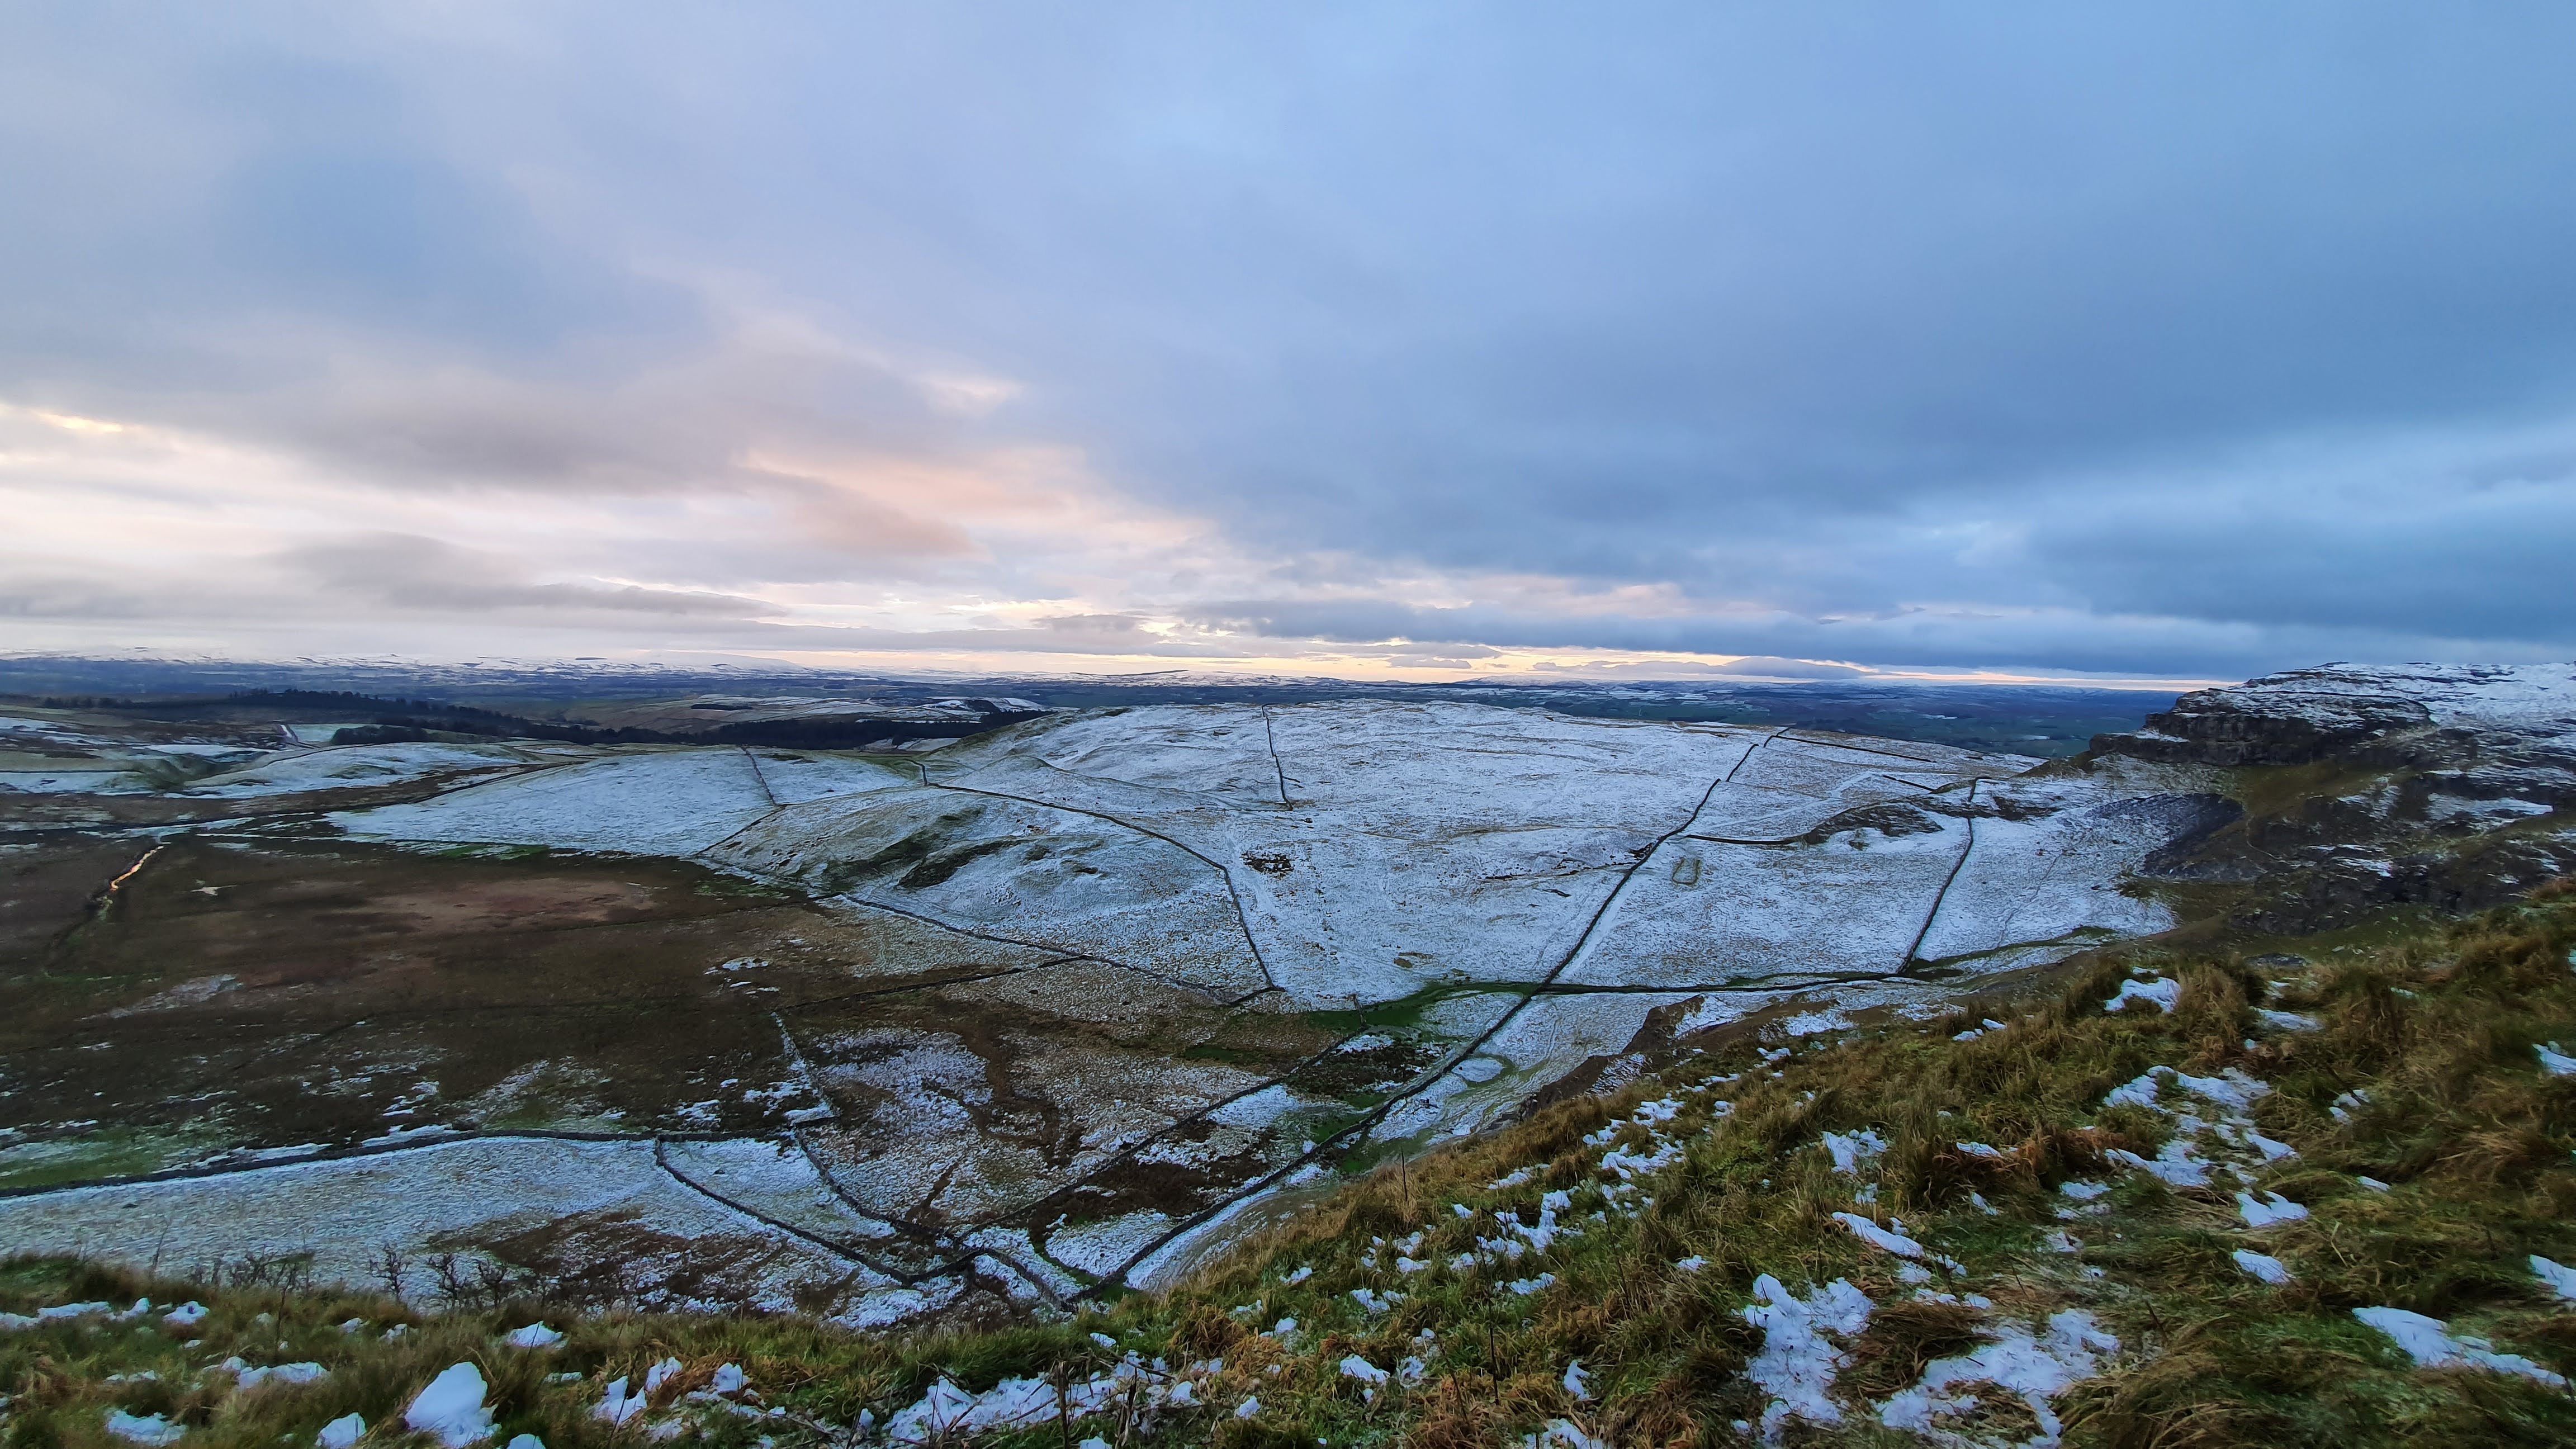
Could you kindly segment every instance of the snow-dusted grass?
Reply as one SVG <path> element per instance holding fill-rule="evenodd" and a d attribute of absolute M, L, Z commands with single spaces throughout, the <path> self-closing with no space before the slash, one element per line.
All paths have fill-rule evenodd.
<path fill-rule="evenodd" d="M 514 771 L 588 754 L 573 747 L 494 743 L 399 742 L 369 745 L 330 746 L 268 757 L 256 763 L 194 781 L 182 792 L 190 795 L 239 798 L 401 783 L 443 777 L 464 781 L 492 773 Z"/>
<path fill-rule="evenodd" d="M 1566 976 L 1569 983 L 1682 986 L 1756 981 L 1892 973 L 1900 969 L 1968 841 L 1965 822 L 1943 820 L 1931 831 L 1894 837 L 1867 827 L 1841 832 L 1817 845 L 1737 845 L 1687 838 L 1674 841 L 1638 872 L 1597 938 Z"/>
<path fill-rule="evenodd" d="M 2002 1023 L 1961 1042 L 1956 1021 L 1824 1031 L 1791 1048 L 1742 1041 L 1605 1096 L 1565 1104 L 1347 1185 L 1170 1288 L 1069 1322 L 974 1335 L 849 1337 L 798 1319 L 599 1317 L 529 1305 L 435 1320 L 370 1305 L 28 1267 L 2 1280 L 0 1374 L 47 1356 L 54 1366 L 11 1411 L 92 1445 L 108 1410 L 180 1424 L 248 1449 L 352 1414 L 391 1424 L 440 1371 L 471 1361 L 489 1381 L 497 1435 L 535 1431 L 554 1449 L 587 1449 L 693 1430 L 724 1446 L 918 1441 L 978 1425 L 977 1442 L 1026 1449 L 1074 1441 L 1247 1444 L 1738 1443 L 2003 1445 L 2554 1443 L 2576 1437 L 2576 1407 L 2556 1383 L 2576 1362 L 2558 1290 L 2576 1253 L 2576 1172 L 2562 1140 L 2572 1085 L 2544 1074 L 2524 1046 L 2576 1036 L 2576 897 L 2567 896 L 2303 976 L 2281 993 L 2316 1029 L 2264 1033 L 2249 998 L 2265 977 L 2236 963 L 2144 952 L 2073 980 L 2051 1001 L 1985 1005 Z M 328 1377 L 241 1395 L 222 1376 L 174 1389 L 187 1368 L 230 1353 L 260 1365 L 316 1360 Z M 2101 1009 L 2139 965 L 2180 984 L 2174 1011 Z M 674 1372 L 621 1429 L 594 1413 L 616 1378 L 632 1392 L 666 1361 Z M 213 1305 L 184 1325 L 113 1317 L 141 1294 Z M 2237 1219 L 2237 1191 L 2308 1213 L 2255 1232 Z M 506 1348 L 499 1336 L 537 1320 L 564 1327 L 565 1341 L 540 1352 Z M 2199 1186 L 2153 1168 L 2188 1157 L 2211 1177 Z M 401 1340 L 377 1332 L 393 1317 L 419 1325 Z M 99 1304 L 47 1320 L 40 1307 Z"/>
<path fill-rule="evenodd" d="M 2172 911 L 2155 899 L 2124 894 L 2119 888 L 2149 852 L 2166 842 L 2173 830 L 2163 813 L 2107 796 L 2101 782 L 2089 779 L 2048 778 L 1980 784 L 1978 801 L 2004 807 L 2010 814 L 1980 814 L 1974 821 L 1976 841 L 1946 892 L 1917 953 L 1928 960 L 1946 960 L 1999 952 L 2027 943 L 2057 943 L 2089 932 L 2101 937 L 2149 935 L 2174 925 Z M 2019 964 L 2019 956 L 1992 965 Z"/>
<path fill-rule="evenodd" d="M 1261 1075 L 1225 1063 L 1184 1059 L 1157 1051 L 1124 1052 L 1059 1037 L 1026 1036 L 1011 1064 L 1018 1100 L 1063 1104 L 1055 1135 L 987 1130 L 998 1110 L 1025 1110 L 996 1102 L 989 1062 L 951 1032 L 889 1024 L 837 1032 L 810 1049 L 827 1089 L 857 1106 L 835 1121 L 810 1125 L 807 1138 L 829 1159 L 837 1181 L 870 1213 L 937 1221 L 980 1222 L 1023 1207 L 1165 1131 L 1181 1119 L 1263 1085 Z"/>
<path fill-rule="evenodd" d="M 678 856 L 696 854 L 775 809 L 745 753 L 729 747 L 628 752 L 461 789 L 420 802 L 335 814 L 332 821 L 355 837 L 392 840 L 517 844 Z"/>
<path fill-rule="evenodd" d="M 832 1242 L 864 1246 L 891 1237 L 895 1230 L 884 1220 L 860 1214 L 834 1193 L 809 1157 L 788 1140 L 736 1139 L 710 1142 L 665 1142 L 663 1152 L 668 1169 L 703 1191 Z"/>
<path fill-rule="evenodd" d="M 1568 719 L 1531 711 L 1357 702 L 1269 709 L 1237 707 L 1166 707 L 1084 717 L 968 743 L 930 766 L 939 780 L 1113 813 L 1164 832 L 1222 865 L 1232 875 L 1275 979 L 1315 1004 L 1399 999 L 1450 980 L 1538 980 L 1561 960 L 1638 848 L 1685 822 L 1705 792 L 1762 737 L 1758 732 Z M 1292 805 L 1281 807 L 1268 749 L 1274 739 Z M 1140 759 L 1124 760 L 1117 741 L 1139 740 Z M 1266 797 L 1254 776 L 1271 774 Z"/>
<path fill-rule="evenodd" d="M 441 1249 L 470 1248 L 568 1219 L 634 1224 L 664 1240 L 662 1251 L 715 1264 L 742 1301 L 788 1307 L 799 1291 L 843 1280 L 854 1266 L 694 1192 L 656 1166 L 651 1143 L 494 1138 L 438 1143 L 404 1151 L 163 1181 L 0 1199 L 0 1237 L 13 1251 L 62 1254 L 89 1252 L 129 1263 L 197 1266 L 306 1257 L 313 1281 L 361 1286 L 382 1282 L 383 1253 L 388 1244 L 415 1265 Z M 653 1272 L 653 1250 L 624 1240 L 612 1230 L 587 1251 L 631 1259 L 639 1276 Z M 852 1283 L 852 1297 L 874 1285 L 863 1272 Z M 655 1286 L 638 1278 L 637 1295 L 651 1301 Z M 758 1160 L 753 1149 L 730 1154 L 738 1163 Z"/>
<path fill-rule="evenodd" d="M 1105 821 L 1050 807 L 909 785 L 846 794 L 783 809 L 734 834 L 710 854 L 711 861 L 797 882 L 818 893 L 886 904 L 942 923 L 1102 958 L 1200 985 L 1232 998 L 1266 985 L 1222 873 L 1164 840 Z"/>
<path fill-rule="evenodd" d="M 1924 746 L 1804 738 L 1766 730 L 1571 719 L 1529 710 L 1365 703 L 1290 707 L 1161 707 L 1054 717 L 948 747 L 916 764 L 811 750 L 634 749 L 334 819 L 362 837 L 673 853 L 1059 953 L 1110 961 L 1232 1001 L 1278 984 L 1272 1005 L 1313 1010 L 1437 999 L 1411 1026 L 1452 1065 L 1399 1100 L 1365 1140 L 1414 1148 L 1468 1131 L 1591 1058 L 1621 1058 L 1649 1014 L 1687 995 L 1461 993 L 1476 982 L 1611 987 L 1766 982 L 1689 1003 L 1691 1029 L 1759 1010 L 1811 984 L 1835 983 L 1807 1014 L 1829 1028 L 1865 1005 L 1928 1010 L 1947 988 L 1893 978 L 1920 936 L 1930 956 L 2154 929 L 2165 917 L 2110 888 L 2154 835 L 2097 780 L 2004 781 L 2031 761 Z M 1013 1045 L 1013 1091 L 1044 1097 L 1069 1119 L 1041 1136 L 995 1129 L 985 1058 L 935 1026 L 888 1026 L 817 1044 L 814 1059 L 849 1105 L 840 1121 L 806 1123 L 844 1188 L 876 1214 L 979 1223 L 1019 1209 L 1147 1141 L 1195 1184 L 1148 1215 L 1210 1207 L 1339 1130 L 1329 1102 L 1298 1102 L 1274 1123 L 1217 1122 L 1161 1140 L 1192 1111 L 1261 1083 L 1230 1066 L 1140 1058 L 1033 1037 Z M 1096 968 L 1056 967 L 972 988 L 1054 1014 Z M 262 769 L 312 772 L 453 746 L 319 750 Z M 1459 1050 L 1509 1017 L 1476 1053 Z"/>
<path fill-rule="evenodd" d="M 781 806 L 803 804 L 836 797 L 904 787 L 916 783 L 915 772 L 896 763 L 840 752 L 755 748 L 748 752 L 770 796 Z"/>
<path fill-rule="evenodd" d="M 1685 1030 L 1759 1011 L 1822 977 L 1861 977 L 1801 1003 L 1793 1030 L 1830 1037 L 1864 1005 L 1924 1010 L 1950 987 L 1891 979 L 1920 935 L 1926 955 L 2150 929 L 2163 917 L 2108 888 L 2153 834 L 2110 806 L 2118 789 L 2083 779 L 1998 782 L 2031 762 L 1924 746 L 1879 747 L 1726 727 L 1583 720 L 1477 706 L 1357 704 L 1270 709 L 1173 707 L 1047 719 L 901 764 L 817 751 L 393 745 L 309 750 L 205 783 L 239 793 L 397 779 L 486 766 L 523 774 L 333 819 L 358 837 L 683 855 L 1131 971 L 1079 961 L 947 990 L 983 1031 L 1023 1010 L 1100 1029 L 1101 1040 L 1006 1028 L 1000 1043 L 940 1020 L 821 1029 L 811 1054 L 835 1104 L 807 1106 L 809 1135 L 861 1215 L 794 1160 L 718 1165 L 719 1149 L 675 1148 L 679 1170 L 707 1158 L 704 1183 L 763 1212 L 840 1242 L 890 1232 L 877 1218 L 918 1217 L 960 1230 L 1025 1210 L 1127 1154 L 1180 1184 L 1135 1213 L 1137 1224 L 1175 1222 L 1298 1160 L 1394 1084 L 1302 1095 L 1229 1058 L 1196 1061 L 1140 1027 L 1176 991 L 1202 1014 L 1278 983 L 1261 1010 L 1377 1008 L 1450 1065 L 1400 1099 L 1363 1141 L 1411 1150 L 1470 1131 L 1591 1058 L 1612 1059 L 1605 1085 L 1639 1069 L 1627 1049 L 1652 1011 L 1686 1006 Z M 190 1253 L 290 1251 L 319 1215 L 340 1212 L 409 1243 L 431 1231 L 403 1215 L 450 1213 L 451 1196 L 371 1186 L 345 1206 L 330 1188 L 302 1207 L 243 1208 L 228 1180 L 187 1189 L 217 1206 L 180 1237 Z M 653 1231 L 720 1209 L 649 1173 L 633 1209 Z M 1559 987 L 1701 986 L 1734 978 L 1771 984 L 1721 995 L 1475 991 L 1557 977 Z M 611 1211 L 609 1204 L 526 1196 L 506 1174 L 497 1199 L 536 1218 Z M 102 1198 L 79 1206 L 122 1235 L 150 1236 Z M 1135 1239 L 1115 1214 L 1092 1231 L 1101 1244 Z M 500 1212 L 447 1227 L 490 1237 Z M 2015 875 L 2022 852 L 2051 863 Z M 779 1301 L 764 1269 L 758 1301 Z"/>

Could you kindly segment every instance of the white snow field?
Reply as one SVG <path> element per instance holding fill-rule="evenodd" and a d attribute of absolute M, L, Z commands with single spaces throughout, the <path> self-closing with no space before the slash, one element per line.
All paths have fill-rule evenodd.
<path fill-rule="evenodd" d="M 797 882 L 818 894 L 887 906 L 958 928 L 1038 945 L 1069 955 L 1098 957 L 1235 999 L 1267 986 L 1223 872 L 1163 839 L 1095 817 L 1041 805 L 910 784 L 785 806 L 743 826 L 706 854 L 711 863 Z"/>
<path fill-rule="evenodd" d="M 656 1164 L 655 1144 L 495 1137 L 431 1144 L 408 1150 L 176 1179 L 0 1198 L 0 1239 L 20 1253 L 94 1252 L 103 1241 L 132 1244 L 185 1271 L 310 1252 L 316 1281 L 380 1285 L 386 1247 L 394 1248 L 427 1287 L 426 1258 L 441 1248 L 535 1234 L 553 1234 L 567 1252 L 595 1260 L 584 1239 L 610 1239 L 637 1299 L 670 1307 L 741 1302 L 782 1310 L 823 1291 L 854 1312 L 867 1292 L 897 1286 L 849 1258 L 777 1229 L 693 1190 Z"/>
<path fill-rule="evenodd" d="M 1317 1002 L 1392 1001 L 1452 981 L 1539 981 L 1559 965 L 1638 852 L 1687 822 L 1702 797 L 1762 739 L 1761 731 L 1585 720 L 1489 707 L 1359 703 L 1293 707 L 1166 707 L 1084 718 L 1052 729 L 1023 727 L 946 751 L 926 763 L 935 781 L 1106 813 L 1159 831 L 1226 869 L 1272 980 L 1296 998 Z M 1129 758 L 1111 742 L 1132 731 L 1145 745 Z"/>
<path fill-rule="evenodd" d="M 577 747 L 520 742 L 498 743 L 399 742 L 369 745 L 328 746 L 267 756 L 254 763 L 192 782 L 183 794 L 235 798 L 374 785 L 391 785 L 448 775 L 461 783 L 480 777 L 584 758 L 592 752 Z"/>
<path fill-rule="evenodd" d="M 430 842 L 520 844 L 681 856 L 696 854 L 777 809 L 747 754 L 734 748 L 694 748 L 618 754 L 456 790 L 422 801 L 336 815 L 332 819 L 353 837 Z"/>
<path fill-rule="evenodd" d="M 666 855 L 805 891 L 825 911 L 913 918 L 1013 947 L 1006 970 L 942 985 L 932 1005 L 779 1020 L 806 1093 L 792 1142 L 462 1142 L 337 1162 L 0 1200 L 0 1236 L 16 1246 L 157 1242 L 180 1260 L 334 1243 L 319 1266 L 363 1283 L 376 1241 L 478 1243 L 616 1216 L 636 1232 L 721 1239 L 747 1302 L 827 1281 L 851 1321 L 884 1322 L 956 1300 L 959 1267 L 980 1252 L 1047 1296 L 1144 1278 L 1255 1222 L 1269 1193 L 1313 1181 L 1346 1146 L 1417 1145 L 1473 1129 L 1579 1068 L 1613 1082 L 1636 1070 L 1640 1041 L 1769 1013 L 1782 1031 L 1835 1030 L 1862 1007 L 1926 1013 L 1977 978 L 2171 924 L 2161 905 L 2122 888 L 2182 819 L 2171 797 L 2197 777 L 2181 766 L 2038 772 L 2026 757 L 1722 725 L 1582 719 L 1481 705 L 1348 702 L 1291 706 L 1162 706 L 1051 716 L 900 760 L 768 748 L 383 746 L 297 753 L 198 783 L 198 791 L 265 788 L 350 768 L 504 768 L 508 776 L 330 818 L 352 838 Z M 1284 1022 L 1307 1034 L 1292 1053 L 1199 1049 L 1236 1030 L 1263 1041 Z"/>

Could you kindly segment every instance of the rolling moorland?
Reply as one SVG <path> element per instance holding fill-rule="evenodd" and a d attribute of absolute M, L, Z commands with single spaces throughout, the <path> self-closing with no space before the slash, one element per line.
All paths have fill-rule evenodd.
<path fill-rule="evenodd" d="M 1062 713 L 866 751 L 468 734 L 327 744 L 368 720 L 293 724 L 294 748 L 73 700 L 16 714 L 12 1020 L 0 1241 L 19 1252 L 9 1355 L 12 1436 L 305 1435 L 353 1410 L 383 1439 L 432 1375 L 471 1362 L 495 1425 L 559 1441 L 651 1435 L 1392 1440 L 2118 1442 L 2564 1437 L 2567 1146 L 2568 836 L 2576 684 L 2560 669 L 2306 672 L 2197 696 L 2064 762 L 1779 727 L 1603 720 L 1444 702 L 1177 705 Z M 543 1312 L 571 1336 L 533 1349 L 495 1339 Z"/>

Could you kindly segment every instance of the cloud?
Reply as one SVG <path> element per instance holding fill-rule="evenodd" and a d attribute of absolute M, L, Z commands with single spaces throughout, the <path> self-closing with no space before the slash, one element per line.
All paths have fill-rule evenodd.
<path fill-rule="evenodd" d="M 602 583 L 531 583 L 506 559 L 417 535 L 379 534 L 333 542 L 302 545 L 280 553 L 276 563 L 306 576 L 331 595 L 357 598 L 404 610 L 475 614 L 502 611 L 550 613 L 625 613 L 719 620 L 750 620 L 774 612 L 774 607 L 755 599 L 721 594 Z"/>
<path fill-rule="evenodd" d="M 541 9 L 256 6 L 138 29 L 74 9 L 16 17 L 0 54 L 0 178 L 24 223 L 1 232 L 0 323 L 0 479 L 21 536 L 6 592 L 13 619 L 112 637 L 265 648 L 326 598 L 345 637 L 654 644 L 1164 655 L 1485 667 L 1559 650 L 1720 671 L 1939 665 L 2214 674 L 2341 658 L 2576 654 L 2576 595 L 2550 585 L 2576 539 L 2576 270 L 2576 94 L 2560 75 L 2576 14 L 2531 9 L 2435 19 L 2376 9 L 1901 14 L 1861 28 L 1801 10 L 1651 4 L 1613 27 L 1569 13 L 784 8 L 720 16 L 572 4 Z"/>
<path fill-rule="evenodd" d="M 69 570 L 51 573 L 23 572 L 0 584 L 0 617 L 90 621 L 129 621 L 150 619 L 178 602 Z"/>

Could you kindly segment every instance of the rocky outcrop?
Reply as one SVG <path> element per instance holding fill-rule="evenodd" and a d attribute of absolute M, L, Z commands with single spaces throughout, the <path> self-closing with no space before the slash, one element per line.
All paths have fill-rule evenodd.
<path fill-rule="evenodd" d="M 2244 686 L 2199 691 L 2183 696 L 2172 709 L 2149 717 L 2142 731 L 2095 737 L 2093 748 L 2163 763 L 2195 763 L 2225 766 L 2302 764 L 2392 737 L 2431 729 L 2431 715 L 2420 702 L 2390 695 L 2310 692 L 2263 694 Z"/>
<path fill-rule="evenodd" d="M 2144 862 L 2147 873 L 2172 881 L 2247 886 L 2249 899 L 2234 914 L 2240 926 L 2291 934 L 2343 925 L 2386 907 L 2418 905 L 2451 912 L 2495 904 L 2576 867 L 2576 665 L 2501 667 L 2413 665 L 2394 667 L 2325 666 L 2187 694 L 2137 732 L 2096 736 L 2092 755 L 2225 769 L 2244 812 L 2183 836 Z M 2322 772 L 2269 773 L 2269 767 L 2325 766 Z"/>
<path fill-rule="evenodd" d="M 2497 752 L 2549 755 L 2559 767 L 2576 766 L 2576 664 L 2508 667 L 2417 665 L 2381 667 L 2330 665 L 2266 676 L 2246 684 L 2188 693 L 2136 732 L 2095 736 L 2093 751 L 2167 763 L 2193 763 L 2228 767 L 2306 764 L 2331 757 L 2397 766 Z"/>

